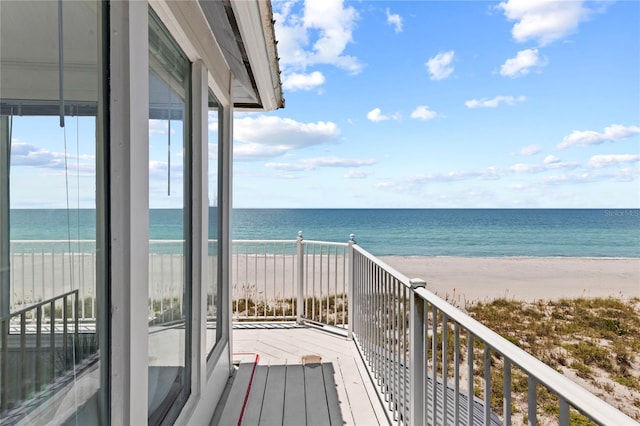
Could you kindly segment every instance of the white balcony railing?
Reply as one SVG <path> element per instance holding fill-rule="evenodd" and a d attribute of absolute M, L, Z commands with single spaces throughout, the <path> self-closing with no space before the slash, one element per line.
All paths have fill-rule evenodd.
<path fill-rule="evenodd" d="M 293 320 L 338 327 L 353 340 L 361 354 L 391 419 L 399 424 L 528 424 L 535 425 L 541 417 L 568 426 L 576 416 L 584 416 L 599 425 L 638 424 L 630 418 L 429 291 L 424 281 L 406 277 L 357 245 L 352 236 L 349 242 L 337 243 L 303 240 L 301 233 L 297 240 L 263 241 L 234 241 L 232 261 L 232 314 L 236 321 Z M 72 243 L 77 250 L 70 253 L 65 247 L 72 247 L 66 242 L 14 242 L 12 246 L 12 311 L 67 291 L 79 290 L 79 319 L 89 322 L 95 314 L 95 259 L 93 242 Z M 153 241 L 150 253 L 150 318 L 172 312 L 181 315 L 183 270 L 180 262 L 182 241 Z M 539 397 L 544 391 L 544 407 Z M 556 402 L 549 408 L 549 400 Z"/>

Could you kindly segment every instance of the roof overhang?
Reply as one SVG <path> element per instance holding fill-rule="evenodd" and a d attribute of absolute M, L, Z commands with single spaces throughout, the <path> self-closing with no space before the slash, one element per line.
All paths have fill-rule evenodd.
<path fill-rule="evenodd" d="M 239 43 L 244 49 L 245 64 L 253 82 L 253 87 L 263 109 L 272 110 L 285 107 L 280 76 L 279 60 L 277 52 L 273 15 L 271 2 L 267 0 L 259 0 L 257 1 L 239 1 L 229 2 L 234 13 L 240 38 Z M 252 104 L 242 105 L 239 101 L 237 107 L 246 108 L 251 108 Z"/>
<path fill-rule="evenodd" d="M 277 52 L 272 8 L 269 0 L 238 1 L 224 0 L 199 0 L 200 6 L 230 69 L 234 75 L 233 88 L 234 106 L 239 109 L 268 111 L 284 107 L 284 103 Z"/>

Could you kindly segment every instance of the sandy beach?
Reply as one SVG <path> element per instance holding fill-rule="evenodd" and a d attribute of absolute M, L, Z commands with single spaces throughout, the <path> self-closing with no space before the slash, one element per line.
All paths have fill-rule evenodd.
<path fill-rule="evenodd" d="M 530 301 L 542 299 L 549 299 L 585 297 L 614 297 L 623 298 L 640 297 L 640 259 L 586 258 L 532 258 L 528 257 L 496 258 L 426 257 L 381 257 L 384 262 L 410 278 L 423 278 L 427 283 L 427 288 L 442 297 L 447 298 L 462 306 L 466 303 L 489 300 L 501 297 Z"/>

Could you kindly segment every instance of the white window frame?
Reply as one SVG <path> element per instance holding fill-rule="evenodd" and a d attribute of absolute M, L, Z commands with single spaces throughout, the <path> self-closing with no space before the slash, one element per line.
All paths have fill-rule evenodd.
<path fill-rule="evenodd" d="M 148 406 L 148 306 L 149 218 L 149 191 L 148 168 L 149 161 L 148 50 L 148 7 L 151 6 L 192 63 L 192 141 L 194 161 L 192 165 L 193 199 L 192 219 L 193 233 L 192 304 L 191 393 L 177 420 L 177 424 L 203 424 L 208 422 L 223 391 L 232 367 L 231 317 L 229 290 L 231 279 L 232 133 L 233 113 L 232 74 L 197 2 L 131 1 L 111 1 L 110 14 L 110 171 L 111 220 L 110 224 L 111 280 L 111 420 L 112 424 L 147 424 L 148 412 L 139 408 Z M 221 340 L 207 364 L 206 335 L 206 294 L 208 283 L 207 259 L 208 253 L 208 91 L 210 87 L 219 102 L 222 110 L 220 137 L 223 155 L 219 172 L 221 195 L 219 202 L 222 227 L 221 284 L 222 317 L 226 319 Z"/>

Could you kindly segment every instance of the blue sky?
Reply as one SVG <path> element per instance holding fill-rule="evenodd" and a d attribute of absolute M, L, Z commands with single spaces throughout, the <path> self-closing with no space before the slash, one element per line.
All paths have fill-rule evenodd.
<path fill-rule="evenodd" d="M 640 2 L 632 1 L 509 0 L 505 1 L 315 1 L 277 1 L 273 2 L 286 108 L 270 113 L 236 113 L 234 121 L 234 207 L 477 208 L 640 208 Z M 95 198 L 93 119 L 73 117 L 67 120 L 67 167 L 73 171 L 67 184 L 64 175 L 64 131 L 57 127 L 57 117 L 33 119 L 15 117 L 12 150 L 12 207 L 65 207 L 65 186 L 70 187 L 71 206 L 93 207 Z M 151 121 L 150 195 L 152 208 L 180 206 L 181 150 L 177 135 L 172 142 L 172 196 L 167 196 L 167 122 Z M 174 121 L 170 134 L 178 135 L 181 124 Z M 210 140 L 215 140 L 216 126 L 212 124 Z"/>
<path fill-rule="evenodd" d="M 238 114 L 235 121 L 235 207 L 640 207 L 640 3 L 631 1 L 601 2 L 520 0 L 499 2 L 469 1 L 323 1 L 274 1 L 276 29 L 287 108 L 268 114 Z"/>

